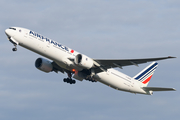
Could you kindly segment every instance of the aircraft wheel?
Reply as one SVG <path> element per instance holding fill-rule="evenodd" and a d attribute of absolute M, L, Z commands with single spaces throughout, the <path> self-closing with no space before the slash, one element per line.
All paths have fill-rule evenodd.
<path fill-rule="evenodd" d="M 67 83 L 70 83 L 72 81 L 69 79 L 67 79 Z"/>
<path fill-rule="evenodd" d="M 72 83 L 75 84 L 77 82 L 74 80 L 72 80 Z"/>
<path fill-rule="evenodd" d="M 67 79 L 65 78 L 62 80 L 65 82 L 67 82 Z"/>
<path fill-rule="evenodd" d="M 63 81 L 71 84 L 75 84 L 76 82 L 76 81 L 68 78 L 64 78 Z"/>
<path fill-rule="evenodd" d="M 16 51 L 17 51 L 17 48 L 14 48 L 11 50 Z"/>

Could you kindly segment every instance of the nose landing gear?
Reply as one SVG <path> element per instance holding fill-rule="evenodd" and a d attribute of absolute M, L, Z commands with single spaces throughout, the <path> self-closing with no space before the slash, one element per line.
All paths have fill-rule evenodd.
<path fill-rule="evenodd" d="M 13 48 L 12 51 L 17 51 L 17 48 Z"/>
<path fill-rule="evenodd" d="M 12 48 L 12 51 L 17 51 L 17 46 L 19 43 L 12 37 L 8 36 L 8 40 L 16 47 Z"/>
<path fill-rule="evenodd" d="M 13 45 L 16 47 L 12 48 L 12 51 L 17 51 L 17 45 L 15 44 Z"/>

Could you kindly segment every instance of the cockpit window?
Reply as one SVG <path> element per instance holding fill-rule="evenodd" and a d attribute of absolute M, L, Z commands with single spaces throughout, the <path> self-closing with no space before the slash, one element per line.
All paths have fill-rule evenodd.
<path fill-rule="evenodd" d="M 16 28 L 11 27 L 8 29 L 16 30 Z"/>

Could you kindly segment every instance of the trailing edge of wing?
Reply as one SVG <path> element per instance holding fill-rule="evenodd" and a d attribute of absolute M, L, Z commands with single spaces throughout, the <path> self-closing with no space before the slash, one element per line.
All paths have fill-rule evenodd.
<path fill-rule="evenodd" d="M 173 88 L 168 88 L 154 87 L 144 87 L 141 89 L 144 89 L 146 91 L 177 91 Z"/>

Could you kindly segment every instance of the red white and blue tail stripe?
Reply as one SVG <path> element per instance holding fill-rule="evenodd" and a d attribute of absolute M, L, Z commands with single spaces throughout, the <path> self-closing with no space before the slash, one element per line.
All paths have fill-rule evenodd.
<path fill-rule="evenodd" d="M 158 65 L 158 63 L 156 62 L 151 63 L 149 66 L 148 66 L 135 76 L 133 78 L 139 81 L 145 85 L 146 85 L 146 87 L 149 82 L 151 78 L 154 73 L 154 72 L 156 69 Z"/>

